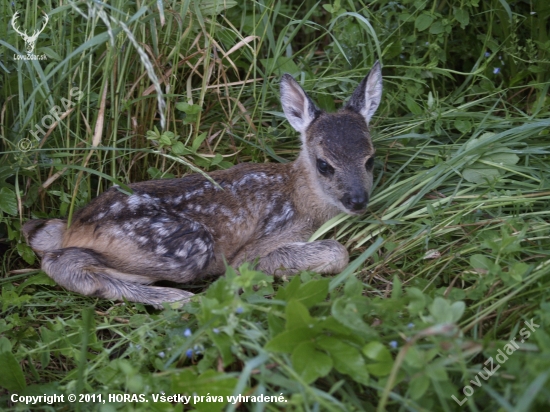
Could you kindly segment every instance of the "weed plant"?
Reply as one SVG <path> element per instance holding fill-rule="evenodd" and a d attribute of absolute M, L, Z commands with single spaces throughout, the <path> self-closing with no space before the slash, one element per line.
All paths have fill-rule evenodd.
<path fill-rule="evenodd" d="M 2 249 L 0 340 L 0 407 L 5 410 L 312 411 L 543 411 L 550 405 L 550 99 L 550 6 L 546 0 L 470 0 L 256 1 L 212 0 L 33 2 L 0 0 L 0 245 Z M 36 257 L 22 239 L 20 227 L 29 218 L 72 217 L 75 211 L 112 185 L 228 168 L 240 162 L 287 162 L 298 154 L 298 138 L 285 120 L 277 98 L 280 74 L 290 72 L 326 111 L 339 108 L 376 60 L 383 62 L 384 100 L 371 126 L 376 150 L 375 187 L 367 215 L 359 217 L 337 216 L 312 236 L 334 238 L 346 244 L 353 257 L 347 270 L 331 278 L 308 272 L 289 279 L 275 279 L 245 266 L 221 278 L 188 286 L 198 297 L 182 308 L 158 311 L 140 304 L 112 302 L 80 296 L 61 289 L 40 270 Z M 9 22 L 16 11 L 20 11 L 19 25 L 29 33 L 49 14 L 47 28 L 39 35 L 34 53 L 43 60 L 20 60 L 13 55 L 25 55 L 25 44 Z M 64 403 L 27 405 L 13 401 L 13 395 L 65 395 Z M 195 396 L 188 404 L 154 401 L 159 394 Z M 268 402 L 227 397 L 276 396 Z M 77 403 L 66 402 L 70 394 L 89 394 Z"/>

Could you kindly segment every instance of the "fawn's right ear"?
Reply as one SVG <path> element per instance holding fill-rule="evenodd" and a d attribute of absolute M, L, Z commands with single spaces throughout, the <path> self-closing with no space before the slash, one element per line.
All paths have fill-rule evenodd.
<path fill-rule="evenodd" d="M 353 93 L 345 107 L 354 111 L 362 115 L 367 123 L 367 125 L 378 107 L 379 106 L 382 94 L 382 76 L 380 63 L 376 61 L 368 75 L 365 77 Z"/>
<path fill-rule="evenodd" d="M 301 133 L 305 133 L 306 130 L 311 123 L 321 112 L 298 83 L 294 79 L 290 74 L 283 74 L 280 84 L 281 100 L 282 106 L 287 119 L 294 129 Z"/>

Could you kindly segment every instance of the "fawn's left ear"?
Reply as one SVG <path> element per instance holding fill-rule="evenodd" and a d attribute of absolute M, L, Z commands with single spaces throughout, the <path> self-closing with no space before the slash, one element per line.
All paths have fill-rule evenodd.
<path fill-rule="evenodd" d="M 302 88 L 290 74 L 283 74 L 280 84 L 281 99 L 282 107 L 287 119 L 294 129 L 303 135 L 311 123 L 321 112 Z"/>
<path fill-rule="evenodd" d="M 362 115 L 368 124 L 379 105 L 382 93 L 382 76 L 380 64 L 377 60 L 368 75 L 365 77 L 353 93 L 345 108 L 352 110 Z"/>

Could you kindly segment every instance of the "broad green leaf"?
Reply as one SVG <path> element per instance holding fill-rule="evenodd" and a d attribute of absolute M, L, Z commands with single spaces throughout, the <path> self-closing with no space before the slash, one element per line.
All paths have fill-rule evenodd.
<path fill-rule="evenodd" d="M 430 306 L 430 312 L 433 317 L 440 315 L 446 312 L 450 309 L 448 308 L 451 306 L 447 300 L 442 298 L 442 297 L 437 296 L 434 300 Z"/>
<path fill-rule="evenodd" d="M 293 299 L 287 305 L 285 312 L 287 321 L 286 322 L 286 330 L 290 331 L 294 329 L 301 328 L 308 328 L 313 326 L 314 320 L 310 315 L 307 308 L 300 302 Z"/>
<path fill-rule="evenodd" d="M 426 303 L 426 299 L 424 294 L 420 289 L 413 287 L 407 288 L 407 296 L 409 299 L 409 303 L 407 308 L 411 314 L 417 314 L 421 312 L 425 307 Z"/>
<path fill-rule="evenodd" d="M 376 341 L 372 341 L 363 347 L 362 351 L 364 355 L 373 360 L 378 362 L 368 364 L 366 365 L 367 369 L 372 375 L 379 376 L 385 376 L 389 375 L 393 366 L 393 359 L 387 347 L 380 342 Z"/>
<path fill-rule="evenodd" d="M 2 187 L 0 190 L 0 210 L 8 214 L 15 215 L 18 213 L 17 206 L 17 202 L 15 193 L 10 189 L 6 187 Z"/>
<path fill-rule="evenodd" d="M 407 352 L 406 351 L 404 362 L 408 365 L 413 368 L 418 369 L 425 367 L 425 363 L 426 359 L 425 360 L 424 352 L 420 350 L 417 346 L 411 346 Z"/>
<path fill-rule="evenodd" d="M 412 399 L 417 400 L 421 398 L 425 393 L 429 387 L 430 383 L 430 379 L 425 375 L 422 375 L 410 380 L 409 387 L 409 392 Z"/>
<path fill-rule="evenodd" d="M 326 279 L 315 280 L 311 280 L 301 285 L 292 298 L 297 300 L 303 304 L 306 308 L 312 307 L 312 306 L 325 300 L 328 294 L 330 279 L 326 277 Z"/>
<path fill-rule="evenodd" d="M 294 276 L 288 284 L 283 287 L 279 288 L 279 289 L 276 295 L 276 300 L 283 300 L 290 301 L 294 296 L 300 287 L 301 283 L 299 276 Z"/>
<path fill-rule="evenodd" d="M 363 285 L 361 281 L 360 281 L 355 277 L 349 277 L 344 286 L 344 294 L 348 297 L 352 298 L 356 297 L 360 297 L 362 294 L 363 289 Z"/>
<path fill-rule="evenodd" d="M 445 31 L 445 27 L 442 21 L 435 21 L 430 27 L 429 32 L 430 34 L 434 34 L 436 35 L 444 32 Z"/>
<path fill-rule="evenodd" d="M 312 342 L 303 342 L 296 347 L 292 353 L 292 364 L 294 368 L 308 384 L 313 382 L 320 377 L 325 376 L 329 373 L 333 365 L 332 359 L 324 353 L 317 350 Z"/>
<path fill-rule="evenodd" d="M 283 332 L 285 328 L 285 320 L 279 316 L 275 315 L 274 313 L 270 312 L 267 316 L 269 331 L 273 337 L 274 336 L 277 335 Z"/>
<path fill-rule="evenodd" d="M 35 259 L 35 255 L 31 248 L 26 244 L 24 243 L 18 243 L 17 246 L 17 250 L 19 254 L 25 261 L 27 263 L 31 265 L 34 264 Z"/>
<path fill-rule="evenodd" d="M 357 382 L 368 385 L 369 381 L 369 375 L 367 370 L 365 367 L 365 361 L 359 350 L 337 338 L 326 336 L 321 336 L 316 341 L 317 345 L 328 353 L 332 359 L 334 368 L 340 372 L 348 375 Z"/>
<path fill-rule="evenodd" d="M 183 143 L 178 141 L 171 147 L 171 150 L 172 154 L 176 155 L 180 155 L 189 154 L 192 152 L 190 150 L 186 149 Z"/>
<path fill-rule="evenodd" d="M 421 115 L 423 112 L 423 110 L 408 93 L 405 98 L 405 103 L 410 112 L 416 115 Z"/>
<path fill-rule="evenodd" d="M 24 281 L 18 288 L 18 290 L 21 290 L 30 285 L 47 285 L 52 286 L 56 284 L 54 280 L 44 273 L 42 272 L 29 278 Z"/>
<path fill-rule="evenodd" d="M 427 365 L 425 369 L 427 374 L 430 378 L 434 380 L 443 382 L 448 380 L 448 375 L 444 366 L 440 364 L 437 364 L 433 363 L 429 365 Z"/>
<path fill-rule="evenodd" d="M 162 135 L 161 135 L 159 139 L 159 143 L 163 144 L 164 145 L 170 146 L 172 143 L 169 137 L 164 134 Z"/>
<path fill-rule="evenodd" d="M 462 301 L 458 301 L 451 304 L 450 309 L 452 316 L 450 322 L 454 323 L 458 322 L 464 313 L 465 309 L 465 303 Z"/>
<path fill-rule="evenodd" d="M 487 168 L 468 168 L 464 170 L 462 174 L 465 180 L 471 183 L 485 183 L 493 181 L 496 178 L 500 177 L 500 171 L 495 168 L 491 168 L 485 167 Z"/>
<path fill-rule="evenodd" d="M 422 14 L 416 19 L 415 23 L 415 27 L 419 32 L 426 30 L 432 24 L 434 19 L 431 15 L 427 14 Z"/>
<path fill-rule="evenodd" d="M 456 19 L 460 24 L 462 29 L 464 29 L 469 23 L 469 14 L 467 9 L 463 8 L 454 7 L 453 9 L 454 11 L 454 15 Z"/>
<path fill-rule="evenodd" d="M 234 357 L 232 351 L 233 340 L 230 336 L 224 333 L 215 333 L 210 331 L 209 336 L 212 341 L 218 350 L 222 358 L 224 366 L 228 366 L 234 362 Z"/>
<path fill-rule="evenodd" d="M 195 152 L 199 149 L 200 145 L 202 144 L 205 139 L 207 135 L 205 131 L 204 133 L 199 134 L 193 141 L 192 146 L 192 151 Z"/>
<path fill-rule="evenodd" d="M 468 120 L 463 120 L 459 119 L 454 122 L 454 127 L 462 133 L 469 133 L 472 127 L 472 123 Z"/>
<path fill-rule="evenodd" d="M 385 345 L 380 342 L 376 341 L 372 341 L 365 345 L 362 350 L 364 355 L 370 359 L 375 360 L 379 362 L 393 362 L 393 358 L 392 358 L 391 354 Z"/>
<path fill-rule="evenodd" d="M 12 348 L 12 344 L 8 339 L 4 337 L 0 337 L 0 353 L 5 352 L 11 352 Z"/>
<path fill-rule="evenodd" d="M 214 166 L 222 162 L 223 158 L 221 154 L 220 153 L 216 153 L 215 157 L 213 158 L 211 162 L 211 166 Z"/>
<path fill-rule="evenodd" d="M 11 352 L 11 344 L 7 338 L 1 336 L 0 341 L 0 363 L 2 371 L 0 374 L 0 386 L 11 392 L 19 392 L 26 388 L 26 383 L 24 375 L 19 363 Z"/>
<path fill-rule="evenodd" d="M 486 160 L 490 161 L 494 163 L 506 165 L 514 165 L 518 163 L 519 157 L 514 153 L 503 151 L 497 151 L 485 154 L 480 160 Z"/>
<path fill-rule="evenodd" d="M 477 269 L 482 269 L 488 271 L 490 271 L 493 266 L 494 265 L 492 261 L 484 255 L 479 254 L 475 254 L 470 257 L 470 264 L 472 268 Z"/>
<path fill-rule="evenodd" d="M 276 352 L 291 353 L 298 344 L 312 339 L 316 336 L 318 332 L 308 327 L 301 328 L 285 331 L 275 337 L 264 346 L 265 350 L 272 352 Z"/>
<path fill-rule="evenodd" d="M 526 263 L 522 262 L 515 262 L 509 269 L 509 273 L 511 278 L 519 282 L 523 280 L 523 277 L 530 267 L 530 265 Z"/>
<path fill-rule="evenodd" d="M 349 328 L 365 338 L 371 338 L 377 334 L 368 324 L 363 321 L 362 314 L 361 305 L 364 305 L 364 297 L 351 298 L 341 297 L 332 302 L 331 313 L 334 318 L 343 325 Z"/>
<path fill-rule="evenodd" d="M 201 110 L 201 106 L 187 103 L 185 102 L 179 102 L 181 103 L 177 103 L 175 107 L 179 110 L 182 111 L 187 114 L 191 115 L 198 114 Z"/>

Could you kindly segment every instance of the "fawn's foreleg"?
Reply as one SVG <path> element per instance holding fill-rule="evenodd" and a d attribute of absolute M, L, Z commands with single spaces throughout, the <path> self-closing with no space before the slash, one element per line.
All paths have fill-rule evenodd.
<path fill-rule="evenodd" d="M 290 275 L 296 274 L 305 270 L 309 270 L 324 274 L 332 274 L 340 272 L 347 266 L 349 260 L 349 256 L 345 247 L 336 241 L 332 240 L 322 240 L 308 243 L 304 242 L 296 242 L 287 244 L 273 251 L 264 257 L 260 258 L 257 265 L 257 269 L 277 276 Z"/>

